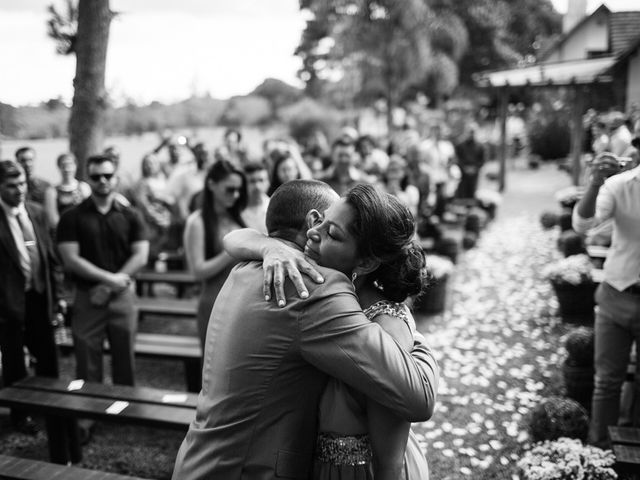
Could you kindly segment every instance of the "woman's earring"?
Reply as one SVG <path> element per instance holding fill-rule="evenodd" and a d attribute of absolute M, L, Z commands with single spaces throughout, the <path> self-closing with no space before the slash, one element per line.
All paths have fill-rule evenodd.
<path fill-rule="evenodd" d="M 352 283 L 356 284 L 355 283 L 355 282 L 357 278 L 357 276 L 358 276 L 356 272 L 353 272 L 351 278 Z"/>

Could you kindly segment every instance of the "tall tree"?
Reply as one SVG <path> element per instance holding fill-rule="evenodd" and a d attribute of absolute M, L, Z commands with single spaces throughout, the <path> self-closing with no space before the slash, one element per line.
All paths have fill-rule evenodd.
<path fill-rule="evenodd" d="M 471 75 L 477 71 L 508 66 L 532 60 L 544 41 L 559 31 L 560 18 L 549 0 L 300 0 L 300 8 L 308 12 L 309 18 L 296 52 L 303 64 L 299 76 L 306 84 L 306 92 L 316 97 L 324 95 L 334 100 L 352 97 L 356 101 L 370 101 L 372 96 L 384 96 L 392 107 L 403 93 L 421 91 L 435 101 L 451 93 L 459 82 L 473 86 Z"/>
<path fill-rule="evenodd" d="M 349 106 L 359 102 L 367 102 L 375 98 L 385 98 L 387 105 L 389 127 L 393 107 L 397 105 L 403 92 L 411 85 L 420 81 L 431 57 L 428 30 L 433 15 L 423 0 L 302 0 L 301 7 L 308 9 L 312 17 L 308 22 L 298 53 L 303 59 L 304 69 L 301 76 L 315 90 L 319 79 L 334 78 L 329 92 L 337 103 Z"/>
<path fill-rule="evenodd" d="M 70 149 L 78 159 L 80 167 L 79 176 L 85 176 L 84 162 L 87 157 L 101 151 L 104 139 L 104 132 L 108 103 L 105 85 L 106 59 L 110 26 L 114 14 L 110 9 L 109 0 L 78 0 L 77 4 L 72 0 L 66 0 L 66 13 L 59 12 L 54 5 L 50 5 L 49 34 L 58 44 L 58 52 L 65 54 L 76 54 L 76 74 L 73 82 L 74 88 L 73 101 L 69 123 L 69 137 Z"/>

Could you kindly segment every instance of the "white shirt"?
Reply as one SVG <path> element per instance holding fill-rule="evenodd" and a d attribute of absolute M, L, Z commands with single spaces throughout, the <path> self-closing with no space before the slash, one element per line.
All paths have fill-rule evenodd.
<path fill-rule="evenodd" d="M 583 233 L 609 219 L 613 219 L 612 243 L 604 264 L 604 280 L 618 290 L 621 291 L 636 283 L 640 283 L 640 165 L 633 169 L 615 175 L 607 179 L 600 189 L 596 201 L 596 208 L 594 217 L 586 219 L 579 215 L 576 207 L 573 211 L 572 221 L 574 230 L 579 233 Z"/>
<path fill-rule="evenodd" d="M 19 254 L 19 262 L 26 279 L 25 289 L 30 288 L 31 280 L 31 263 L 21 227 L 17 217 L 20 216 L 21 221 L 25 228 L 31 229 L 32 236 L 35 238 L 35 234 L 34 229 L 23 202 L 18 207 L 12 207 L 8 205 L 0 198 L 0 204 L 6 216 L 8 224 Z"/>

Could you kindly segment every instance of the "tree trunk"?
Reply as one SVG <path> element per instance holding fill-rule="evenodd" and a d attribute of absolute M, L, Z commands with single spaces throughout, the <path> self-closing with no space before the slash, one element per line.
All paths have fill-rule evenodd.
<path fill-rule="evenodd" d="M 80 0 L 78 8 L 78 23 L 77 38 L 75 46 L 76 56 L 76 74 L 74 80 L 74 92 L 73 101 L 69 123 L 69 134 L 70 150 L 76 157 L 78 161 L 78 178 L 86 177 L 85 164 L 87 157 L 101 151 L 104 138 L 104 128 L 107 105 L 107 96 L 105 86 L 106 59 L 112 13 L 109 6 L 109 0 Z"/>

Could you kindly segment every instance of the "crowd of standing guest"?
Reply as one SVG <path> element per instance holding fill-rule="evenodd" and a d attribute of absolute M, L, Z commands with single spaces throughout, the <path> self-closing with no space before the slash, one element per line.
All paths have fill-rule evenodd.
<path fill-rule="evenodd" d="M 222 237 L 232 230 L 247 226 L 266 233 L 265 219 L 270 197 L 277 187 L 294 179 L 320 179 L 342 195 L 357 184 L 376 184 L 399 199 L 417 219 L 443 215 L 448 201 L 457 196 L 473 197 L 485 156 L 484 147 L 475 141 L 473 125 L 456 144 L 444 136 L 445 126 L 435 125 L 425 129 L 425 137 L 408 125 L 394 138 L 378 139 L 346 126 L 330 145 L 320 132 L 304 146 L 284 137 L 265 140 L 261 158 L 252 158 L 243 143 L 242 131 L 229 128 L 220 147 L 212 148 L 183 136 L 165 135 L 160 144 L 142 158 L 140 178 L 126 185 L 119 179 L 120 151 L 114 146 L 84 160 L 86 181 L 77 180 L 78 160 L 70 153 L 61 153 L 56 161 L 60 176 L 59 184 L 51 184 L 35 175 L 36 151 L 28 145 L 15 151 L 15 160 L 3 161 L 0 170 L 0 221 L 7 228 L 0 228 L 5 299 L 0 310 L 0 338 L 5 386 L 27 376 L 22 348 L 27 345 L 41 375 L 58 376 L 51 317 L 57 312 L 68 313 L 75 346 L 77 378 L 99 382 L 103 380 L 102 345 L 106 337 L 111 345 L 114 383 L 134 385 L 134 340 L 137 327 L 132 280 L 139 270 L 153 265 L 160 252 L 181 251 L 187 268 L 201 284 L 198 312 L 198 332 L 203 345 L 212 306 L 235 261 L 222 249 Z M 15 424 L 29 429 L 29 419 L 15 411 Z"/>

